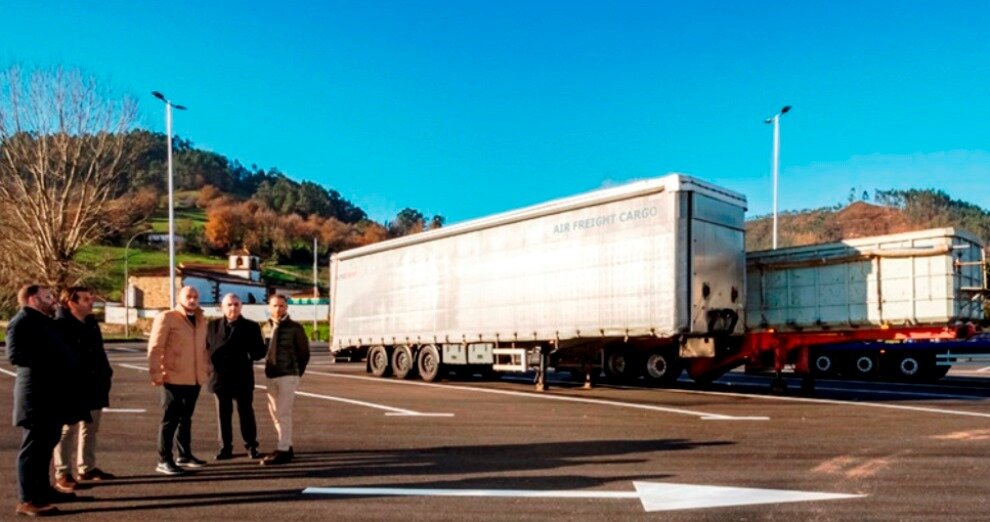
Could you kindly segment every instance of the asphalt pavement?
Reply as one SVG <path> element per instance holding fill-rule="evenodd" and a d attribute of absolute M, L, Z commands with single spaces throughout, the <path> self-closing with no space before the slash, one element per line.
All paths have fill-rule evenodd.
<path fill-rule="evenodd" d="M 990 380 L 979 374 L 951 374 L 944 384 L 930 385 L 821 381 L 813 395 L 794 393 L 773 397 L 766 377 L 733 373 L 704 390 L 685 383 L 674 389 L 603 385 L 587 391 L 555 374 L 549 392 L 536 393 L 528 375 L 494 380 L 456 376 L 437 384 L 369 377 L 362 363 L 332 363 L 323 346 L 300 385 L 295 410 L 295 462 L 279 467 L 262 467 L 241 451 L 234 460 L 217 462 L 215 403 L 209 393 L 202 392 L 193 423 L 193 451 L 210 465 L 180 478 L 155 474 L 157 425 L 160 419 L 158 391 L 148 382 L 142 345 L 115 344 L 107 346 L 115 373 L 111 409 L 103 415 L 98 466 L 121 477 L 78 491 L 90 499 L 60 506 L 72 520 L 647 520 L 986 520 L 990 465 Z M 14 466 L 21 431 L 8 425 L 0 434 L 0 519 L 13 518 L 17 487 Z M 260 388 L 254 403 L 263 451 L 273 449 L 275 434 Z M 13 377 L 0 374 L 0 404 L 12 405 Z"/>

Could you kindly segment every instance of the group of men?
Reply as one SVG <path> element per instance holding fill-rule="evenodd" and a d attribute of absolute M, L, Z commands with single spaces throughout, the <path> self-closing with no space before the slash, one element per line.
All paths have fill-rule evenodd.
<path fill-rule="evenodd" d="M 253 362 L 264 357 L 268 406 L 278 437 L 277 449 L 261 459 L 263 465 L 282 464 L 291 461 L 294 455 L 292 444 L 292 408 L 295 392 L 309 360 L 309 344 L 303 326 L 289 318 L 286 297 L 276 294 L 269 299 L 268 343 L 267 348 L 259 325 L 241 315 L 242 302 L 235 294 L 227 294 L 220 303 L 224 317 L 207 322 L 199 305 L 197 289 L 188 286 L 181 289 L 176 307 L 157 316 L 153 324 L 148 345 L 149 372 L 152 384 L 161 387 L 163 415 L 158 436 L 159 463 L 155 471 L 168 475 L 184 475 L 185 469 L 203 467 L 206 462 L 193 455 L 191 448 L 191 421 L 200 389 L 205 383 L 216 398 L 221 448 L 216 457 L 220 461 L 233 458 L 232 414 L 236 402 L 244 444 L 251 458 L 260 458 L 253 407 L 254 374 Z M 177 449 L 177 457 L 173 453 L 173 440 Z"/>
<path fill-rule="evenodd" d="M 292 407 L 296 389 L 309 361 L 309 343 L 303 327 L 289 317 L 286 297 L 276 294 L 269 299 L 270 316 L 264 334 L 259 324 L 242 316 L 240 299 L 232 293 L 222 297 L 223 317 L 206 321 L 195 287 L 181 288 L 175 308 L 156 315 L 148 344 L 148 368 L 152 384 L 161 388 L 162 418 L 158 432 L 158 472 L 171 476 L 184 475 L 187 469 L 206 466 L 191 450 L 191 422 L 201 387 L 205 384 L 216 397 L 220 445 L 216 460 L 233 459 L 232 414 L 236 404 L 247 455 L 265 465 L 285 464 L 293 459 L 292 432 Z M 74 491 L 79 481 L 111 480 L 115 476 L 96 467 L 96 443 L 102 410 L 108 406 L 113 372 L 105 352 L 99 326 L 92 314 L 94 295 L 87 287 L 72 287 L 62 291 L 59 308 L 48 286 L 35 284 L 22 287 L 17 295 L 20 309 L 7 328 L 7 357 L 17 369 L 14 398 L 14 425 L 22 428 L 22 442 L 17 461 L 20 502 L 15 511 L 18 515 L 45 516 L 59 513 L 52 504 L 76 499 Z M 253 406 L 254 362 L 265 358 L 266 393 L 278 440 L 276 449 L 265 456 L 259 451 Z M 78 447 L 73 478 L 72 447 Z M 50 467 L 54 459 L 55 485 L 51 482 Z"/>

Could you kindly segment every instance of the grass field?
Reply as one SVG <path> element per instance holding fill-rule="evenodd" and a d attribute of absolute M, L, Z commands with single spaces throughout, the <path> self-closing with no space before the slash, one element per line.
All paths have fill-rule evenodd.
<path fill-rule="evenodd" d="M 75 259 L 86 267 L 90 275 L 85 278 L 86 284 L 93 287 L 107 300 L 120 301 L 124 282 L 124 248 L 113 246 L 90 246 L 81 250 Z M 264 280 L 276 284 L 296 284 L 309 287 L 312 283 L 312 265 L 301 266 L 279 265 L 267 266 L 263 264 L 262 273 Z M 132 273 L 135 269 L 168 267 L 168 251 L 163 249 L 140 249 L 132 246 L 128 251 L 128 271 Z M 176 259 L 178 263 L 196 263 L 226 265 L 227 259 L 199 254 L 177 252 Z M 321 288 L 325 290 L 328 273 L 326 266 L 321 266 L 318 273 Z"/>
<path fill-rule="evenodd" d="M 77 261 L 87 267 L 91 275 L 85 278 L 88 285 L 98 290 L 107 300 L 120 301 L 124 282 L 124 248 L 113 246 L 90 246 L 82 249 L 76 257 Z M 168 252 L 164 250 L 144 250 L 132 247 L 128 251 L 128 271 L 144 268 L 168 267 Z M 225 264 L 225 260 L 197 254 L 176 253 L 176 262 L 210 263 Z"/>
<path fill-rule="evenodd" d="M 200 229 L 204 227 L 207 221 L 205 213 L 202 209 L 195 207 L 189 208 L 175 208 L 174 215 L 177 229 L 189 225 Z M 163 209 L 158 209 L 153 215 L 150 221 L 151 229 L 160 233 L 167 233 L 168 229 L 168 217 L 167 210 Z"/>

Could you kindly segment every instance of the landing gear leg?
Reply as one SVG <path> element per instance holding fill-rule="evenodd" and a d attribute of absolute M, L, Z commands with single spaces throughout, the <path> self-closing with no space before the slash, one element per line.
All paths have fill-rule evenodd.
<path fill-rule="evenodd" d="M 546 377 L 547 363 L 548 356 L 545 352 L 543 346 L 538 347 L 539 353 L 539 364 L 536 382 L 536 391 L 542 392 L 548 390 L 549 388 Z"/>
<path fill-rule="evenodd" d="M 592 389 L 592 364 L 586 361 L 583 365 L 584 374 L 584 383 L 582 388 L 586 390 Z"/>
<path fill-rule="evenodd" d="M 771 392 L 774 394 L 781 395 L 785 393 L 787 389 L 787 384 L 780 371 L 776 371 L 771 382 Z"/>

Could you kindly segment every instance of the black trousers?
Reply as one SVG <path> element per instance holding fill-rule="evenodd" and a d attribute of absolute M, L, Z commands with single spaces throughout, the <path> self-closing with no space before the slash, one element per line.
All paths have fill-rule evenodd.
<path fill-rule="evenodd" d="M 253 390 L 247 390 L 239 393 L 233 393 L 223 392 L 215 394 L 216 401 L 221 448 L 228 449 L 233 446 L 232 422 L 234 402 L 236 401 L 241 435 L 245 444 L 245 448 L 258 448 L 256 420 L 253 409 Z"/>
<path fill-rule="evenodd" d="M 171 461 L 173 457 L 173 440 L 177 443 L 179 456 L 187 457 L 192 455 L 191 446 L 191 422 L 195 407 L 200 391 L 200 385 L 178 385 L 165 383 L 162 387 L 161 396 L 163 415 L 160 427 L 158 440 L 159 454 L 162 461 Z"/>
<path fill-rule="evenodd" d="M 35 422 L 23 427 L 22 436 L 22 442 L 17 459 L 17 472 L 20 498 L 21 502 L 30 502 L 38 504 L 45 504 L 49 502 L 52 489 L 50 478 L 50 468 L 53 452 L 61 437 L 62 425 L 52 421 Z"/>

